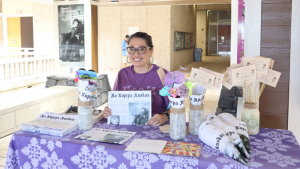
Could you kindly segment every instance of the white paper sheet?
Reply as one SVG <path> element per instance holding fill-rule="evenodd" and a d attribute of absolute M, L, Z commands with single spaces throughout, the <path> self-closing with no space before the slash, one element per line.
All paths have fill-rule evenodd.
<path fill-rule="evenodd" d="M 136 139 L 131 142 L 131 144 L 124 150 L 127 151 L 133 151 L 140 152 L 151 153 L 160 154 L 163 150 L 165 146 L 167 143 L 167 141 L 161 140 L 142 139 Z"/>

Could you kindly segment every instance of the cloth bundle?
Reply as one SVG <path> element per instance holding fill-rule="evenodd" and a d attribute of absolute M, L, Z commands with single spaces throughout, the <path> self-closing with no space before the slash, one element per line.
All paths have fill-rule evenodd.
<path fill-rule="evenodd" d="M 223 122 L 222 121 L 221 119 L 214 115 L 208 115 L 206 119 L 207 120 L 203 122 L 199 128 L 199 137 L 203 142 L 211 147 L 216 149 L 230 157 L 242 163 L 243 164 L 248 166 L 248 162 L 244 159 L 246 158 L 250 160 L 251 159 L 250 154 L 246 147 L 244 145 L 243 139 L 241 139 L 237 131 L 234 127 Z"/>
<path fill-rule="evenodd" d="M 231 126 L 235 128 L 237 133 L 240 137 L 245 147 L 249 154 L 251 154 L 251 149 L 249 136 L 247 126 L 245 122 L 238 120 L 231 114 L 229 113 L 222 113 L 217 116 L 222 120 L 222 122 L 229 126 Z"/>

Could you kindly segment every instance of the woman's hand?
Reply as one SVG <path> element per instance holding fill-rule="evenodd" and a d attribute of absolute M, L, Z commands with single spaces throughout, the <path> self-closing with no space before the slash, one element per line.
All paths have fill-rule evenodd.
<path fill-rule="evenodd" d="M 147 123 L 146 121 L 146 125 L 157 126 L 159 126 L 165 123 L 166 123 L 167 119 L 166 115 L 162 114 L 155 114 Z"/>
<path fill-rule="evenodd" d="M 107 119 L 108 117 L 112 115 L 110 107 L 109 109 L 108 106 L 106 106 L 103 111 L 103 117 Z"/>

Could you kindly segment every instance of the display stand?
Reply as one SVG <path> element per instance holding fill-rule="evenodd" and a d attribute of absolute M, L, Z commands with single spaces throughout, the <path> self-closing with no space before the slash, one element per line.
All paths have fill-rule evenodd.
<path fill-rule="evenodd" d="M 53 5 L 54 19 L 55 45 L 55 76 L 62 76 L 73 77 L 76 70 L 80 68 L 84 68 L 88 70 L 92 69 L 98 72 L 98 6 L 97 2 L 89 0 L 79 0 L 75 1 L 54 1 Z M 73 21 L 77 19 L 80 21 L 81 27 L 75 25 Z M 71 47 L 70 43 L 76 47 Z M 74 40 L 76 41 L 76 45 L 75 45 Z"/>

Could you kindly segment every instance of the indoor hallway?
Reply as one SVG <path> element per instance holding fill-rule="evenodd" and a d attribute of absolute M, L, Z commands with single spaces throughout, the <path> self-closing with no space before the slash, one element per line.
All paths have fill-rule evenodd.
<path fill-rule="evenodd" d="M 184 76 L 189 77 L 191 70 L 192 67 L 196 68 L 203 67 L 220 73 L 224 73 L 225 72 L 227 67 L 229 67 L 230 63 L 230 57 L 218 56 L 205 56 L 202 58 L 202 62 L 193 62 L 187 65 L 181 67 L 183 67 L 189 70 L 185 70 L 179 69 L 186 75 Z M 204 110 L 205 114 L 215 113 L 218 103 L 221 88 L 215 88 L 211 89 L 207 89 L 207 91 L 203 102 L 204 106 Z M 0 139 L 0 169 L 4 169 L 5 161 L 9 144 L 11 137 L 11 135 L 10 135 Z M 108 74 L 109 81 L 112 88 L 113 88 L 114 83 L 117 76 L 117 72 L 115 71 L 103 71 L 102 74 Z M 189 99 L 185 99 L 186 119 L 187 123 L 189 120 L 189 108 L 190 106 Z M 22 92 L 22 90 L 18 91 L 15 91 L 7 93 L 0 94 L 0 100 L 3 99 L 9 95 L 13 93 L 15 94 L 19 93 L 20 95 Z M 39 85 L 32 87 L 35 88 L 43 88 L 45 84 L 39 84 Z"/>

